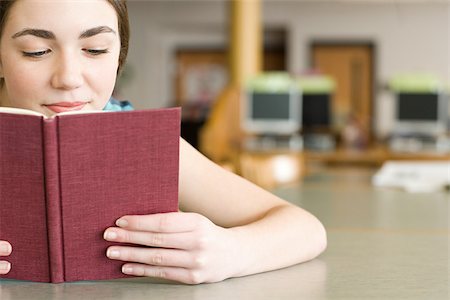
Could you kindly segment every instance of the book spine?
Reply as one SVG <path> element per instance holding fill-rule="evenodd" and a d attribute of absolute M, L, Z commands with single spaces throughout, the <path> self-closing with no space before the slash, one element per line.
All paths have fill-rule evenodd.
<path fill-rule="evenodd" d="M 43 143 L 45 183 L 47 215 L 47 224 L 48 240 L 50 277 L 50 281 L 54 283 L 64 282 L 64 260 L 63 237 L 61 210 L 59 166 L 58 135 L 58 118 L 52 118 L 50 119 L 43 119 Z"/>

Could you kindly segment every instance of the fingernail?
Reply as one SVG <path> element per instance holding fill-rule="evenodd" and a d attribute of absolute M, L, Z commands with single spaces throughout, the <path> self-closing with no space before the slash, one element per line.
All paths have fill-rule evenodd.
<path fill-rule="evenodd" d="M 11 264 L 9 262 L 5 262 L 4 261 L 0 262 L 0 271 L 9 271 L 11 267 Z"/>
<path fill-rule="evenodd" d="M 107 252 L 107 256 L 110 258 L 119 258 L 120 256 L 120 252 L 118 250 L 108 249 Z"/>
<path fill-rule="evenodd" d="M 122 268 L 122 272 L 125 274 L 137 276 L 145 276 L 145 272 L 144 268 L 137 266 L 133 267 L 126 265 L 125 264 Z"/>
<path fill-rule="evenodd" d="M 116 225 L 120 227 L 125 227 L 129 224 L 128 223 L 125 219 L 119 219 L 116 221 Z"/>
<path fill-rule="evenodd" d="M 113 240 L 117 238 L 117 233 L 113 231 L 109 230 L 105 231 L 104 235 L 104 239 L 107 240 Z"/>
<path fill-rule="evenodd" d="M 0 243 L 0 253 L 7 253 L 11 252 L 11 246 L 7 243 Z"/>

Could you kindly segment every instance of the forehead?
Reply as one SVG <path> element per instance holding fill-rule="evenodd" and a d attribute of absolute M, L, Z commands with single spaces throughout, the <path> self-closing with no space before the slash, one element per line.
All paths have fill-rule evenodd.
<path fill-rule="evenodd" d="M 58 31 L 65 35 L 72 31 L 77 34 L 82 31 L 91 28 L 99 26 L 108 26 L 117 31 L 118 24 L 117 15 L 115 10 L 112 5 L 105 0 L 17 0 L 10 9 L 5 26 L 4 31 L 19 30 L 26 28 L 36 28 L 50 30 L 54 32 L 58 37 Z"/>

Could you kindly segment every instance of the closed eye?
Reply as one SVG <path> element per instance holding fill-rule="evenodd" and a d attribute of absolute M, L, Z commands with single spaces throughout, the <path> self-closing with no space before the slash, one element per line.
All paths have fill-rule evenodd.
<path fill-rule="evenodd" d="M 82 49 L 86 52 L 91 55 L 99 55 L 104 54 L 109 52 L 108 49 Z"/>
<path fill-rule="evenodd" d="M 43 56 L 51 52 L 51 50 L 49 49 L 46 50 L 38 51 L 29 52 L 23 51 L 23 56 L 27 57 L 31 57 L 38 58 Z"/>

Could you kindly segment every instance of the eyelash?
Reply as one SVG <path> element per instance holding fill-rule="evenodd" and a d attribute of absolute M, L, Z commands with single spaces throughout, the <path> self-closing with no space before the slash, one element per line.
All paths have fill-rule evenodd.
<path fill-rule="evenodd" d="M 44 51 L 28 52 L 22 51 L 24 52 L 22 52 L 25 57 L 39 58 L 51 52 L 51 50 L 42 50 Z M 81 49 L 91 55 L 96 56 L 107 53 L 110 51 L 107 49 Z"/>
<path fill-rule="evenodd" d="M 36 58 L 41 57 L 46 54 L 50 53 L 50 50 L 42 50 L 44 51 L 29 52 L 25 52 L 24 50 L 23 55 L 23 56 L 28 57 L 32 57 Z"/>
<path fill-rule="evenodd" d="M 95 56 L 107 53 L 110 51 L 107 49 L 82 49 L 85 51 L 90 54 Z"/>

